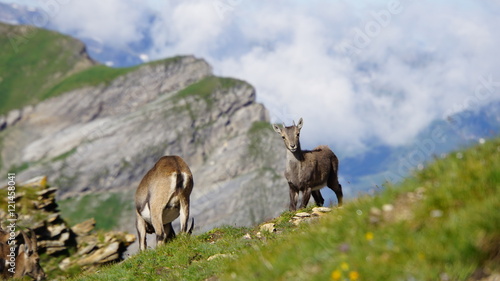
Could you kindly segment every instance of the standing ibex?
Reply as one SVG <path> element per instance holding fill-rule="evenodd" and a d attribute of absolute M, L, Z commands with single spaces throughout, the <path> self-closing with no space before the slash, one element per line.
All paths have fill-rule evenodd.
<path fill-rule="evenodd" d="M 339 206 L 341 206 L 343 195 L 341 186 L 338 180 L 338 159 L 334 153 L 326 146 L 319 146 L 311 151 L 305 151 L 301 150 L 299 138 L 301 129 L 303 125 L 303 121 L 301 117 L 298 124 L 288 127 L 284 126 L 281 128 L 276 125 L 273 126 L 275 131 L 281 135 L 287 148 L 285 176 L 288 182 L 290 189 L 290 204 L 289 209 L 294 212 L 297 208 L 297 203 L 300 190 L 303 192 L 302 205 L 301 203 L 300 208 L 306 207 L 312 194 L 317 205 L 322 206 L 324 201 L 319 189 L 327 186 L 334 191 L 337 197 Z"/>
<path fill-rule="evenodd" d="M 190 196 L 193 186 L 193 176 L 188 166 L 180 156 L 162 156 L 152 169 L 148 171 L 140 183 L 135 195 L 135 201 L 137 218 L 136 225 L 138 234 L 140 251 L 146 249 L 146 233 L 156 233 L 157 246 L 175 237 L 175 233 L 172 226 L 172 221 L 180 216 L 181 232 L 186 232 L 191 233 L 194 223 L 194 219 L 188 231 L 188 225 L 190 202 Z"/>
<path fill-rule="evenodd" d="M 42 280 L 46 278 L 45 274 L 39 263 L 39 256 L 37 252 L 37 241 L 36 234 L 30 229 L 31 238 L 25 232 L 21 230 L 24 242 L 17 247 L 17 255 L 15 251 L 11 251 L 15 244 L 10 242 L 9 238 L 9 234 L 0 228 L 0 260 L 1 276 L 5 279 L 10 277 L 17 278 L 21 278 L 26 275 L 31 277 L 36 280 Z M 15 258 L 10 255 L 14 254 Z"/>

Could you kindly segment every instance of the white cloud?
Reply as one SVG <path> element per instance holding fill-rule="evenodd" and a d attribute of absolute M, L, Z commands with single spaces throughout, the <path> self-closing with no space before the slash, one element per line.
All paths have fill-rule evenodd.
<path fill-rule="evenodd" d="M 145 7 L 143 2 L 139 0 L 129 0 L 125 1 L 117 0 L 109 0 L 105 1 L 93 0 L 86 1 L 45 1 L 46 4 L 41 6 L 51 16 L 50 20 L 51 24 L 57 27 L 59 31 L 71 34 L 81 38 L 96 38 L 111 47 L 126 48 L 127 44 L 138 41 L 143 39 L 142 31 L 149 25 L 148 18 L 149 8 Z"/>
<path fill-rule="evenodd" d="M 213 66 L 216 74 L 235 77 L 249 81 L 256 87 L 258 98 L 267 106 L 275 120 L 288 122 L 303 116 L 305 122 L 303 140 L 307 148 L 322 143 L 329 144 L 346 155 L 361 152 L 376 144 L 399 145 L 407 143 L 434 120 L 442 118 L 450 112 L 462 110 L 481 83 L 481 77 L 491 77 L 495 81 L 500 81 L 500 58 L 497 54 L 500 41 L 498 34 L 500 5 L 495 0 L 475 1 L 443 1 L 379 0 L 354 4 L 349 1 L 317 1 L 179 0 L 166 2 L 150 0 L 147 7 L 138 0 L 121 0 L 92 1 L 70 1 L 53 20 L 64 31 L 102 39 L 106 45 L 125 46 L 140 39 L 147 25 L 153 45 L 147 54 L 151 60 L 182 54 L 192 54 L 207 59 Z M 496 89 L 474 104 L 484 104 L 500 98 Z M 147 22 L 153 14 L 157 18 L 151 23 Z"/>

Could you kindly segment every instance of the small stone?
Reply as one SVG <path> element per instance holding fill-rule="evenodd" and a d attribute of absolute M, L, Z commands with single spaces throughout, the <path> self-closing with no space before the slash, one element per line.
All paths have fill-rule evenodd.
<path fill-rule="evenodd" d="M 115 242 L 119 239 L 117 239 L 117 234 L 114 232 L 113 231 L 105 233 L 104 238 L 104 243 L 108 243 Z"/>
<path fill-rule="evenodd" d="M 46 248 L 63 247 L 64 247 L 64 241 L 52 240 L 41 240 L 43 241 L 38 241 L 37 245 L 39 246 L 37 247 Z"/>
<path fill-rule="evenodd" d="M 391 204 L 385 204 L 382 206 L 382 210 L 385 212 L 391 212 L 394 208 L 395 207 Z"/>
<path fill-rule="evenodd" d="M 90 255 L 78 260 L 77 264 L 81 266 L 107 262 L 117 259 L 118 257 L 119 242 L 114 242 L 114 243 L 95 251 Z M 115 259 L 110 259 L 110 258 L 114 258 Z"/>
<path fill-rule="evenodd" d="M 442 217 L 443 215 L 443 211 L 441 210 L 432 210 L 430 214 L 431 216 L 431 217 L 435 218 Z"/>
<path fill-rule="evenodd" d="M 320 212 L 324 213 L 331 212 L 332 210 L 332 208 L 326 207 L 316 207 L 311 210 L 314 212 Z"/>
<path fill-rule="evenodd" d="M 47 227 L 48 232 L 49 230 L 50 236 L 52 238 L 60 234 L 65 230 L 67 229 L 65 225 L 63 224 L 59 224 L 57 225 L 51 225 Z"/>
<path fill-rule="evenodd" d="M 125 246 L 129 246 L 131 244 L 136 241 L 136 236 L 133 234 L 127 233 L 125 236 L 124 240 Z"/>
<path fill-rule="evenodd" d="M 35 193 L 39 196 L 39 200 L 46 198 L 47 198 L 51 195 L 55 193 L 58 189 L 57 187 L 50 187 L 52 188 L 47 188 L 39 191 Z"/>
<path fill-rule="evenodd" d="M 94 229 L 96 222 L 94 218 L 91 218 L 81 223 L 74 225 L 71 229 L 74 233 L 80 236 L 86 235 L 91 231 Z"/>
<path fill-rule="evenodd" d="M 49 223 L 50 224 L 58 222 L 60 219 L 60 214 L 58 213 L 56 213 L 51 215 L 46 219 L 47 223 Z"/>
<path fill-rule="evenodd" d="M 382 213 L 383 212 L 379 209 L 375 207 L 372 207 L 370 210 L 370 215 L 375 216 L 380 216 Z"/>
<path fill-rule="evenodd" d="M 267 231 L 267 232 L 271 233 L 276 232 L 275 224 L 273 223 L 268 223 L 266 224 L 265 224 L 260 227 L 260 231 L 263 232 Z"/>
<path fill-rule="evenodd" d="M 246 233 L 242 238 L 247 240 L 251 240 L 252 239 L 250 234 L 248 233 Z"/>
<path fill-rule="evenodd" d="M 64 259 L 59 263 L 58 267 L 62 270 L 64 271 L 70 267 L 71 263 L 71 259 L 69 257 Z"/>
<path fill-rule="evenodd" d="M 375 216 L 370 216 L 369 221 L 371 224 L 376 224 L 380 222 L 380 221 L 379 217 Z"/>
<path fill-rule="evenodd" d="M 119 258 L 119 253 L 115 253 L 99 261 L 99 263 L 103 263 L 110 262 L 116 260 L 120 259 Z"/>
<path fill-rule="evenodd" d="M 300 213 L 296 213 L 295 216 L 296 217 L 301 218 L 310 217 L 312 216 L 308 213 L 304 212 L 298 212 Z"/>
<path fill-rule="evenodd" d="M 261 238 L 263 237 L 261 232 L 257 232 L 256 235 L 256 237 L 260 239 Z"/>
<path fill-rule="evenodd" d="M 79 248 L 76 254 L 77 255 L 84 255 L 89 253 L 93 250 L 94 250 L 97 244 L 96 242 L 91 242 L 91 243 L 83 247 Z"/>
<path fill-rule="evenodd" d="M 65 242 L 68 241 L 70 237 L 70 233 L 69 232 L 66 232 L 62 233 L 59 239 L 57 240 L 63 242 L 63 243 L 67 243 Z"/>
<path fill-rule="evenodd" d="M 316 217 L 324 216 L 326 214 L 322 212 L 313 212 L 311 215 L 311 216 Z"/>

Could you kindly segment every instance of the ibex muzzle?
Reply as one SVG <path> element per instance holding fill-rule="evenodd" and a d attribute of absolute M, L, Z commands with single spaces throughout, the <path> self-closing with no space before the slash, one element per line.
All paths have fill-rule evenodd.
<path fill-rule="evenodd" d="M 290 189 L 290 204 L 289 208 L 292 212 L 297 209 L 297 204 L 299 192 L 303 192 L 302 202 L 299 208 L 303 208 L 307 206 L 311 195 L 319 206 L 323 206 L 324 200 L 319 190 L 325 186 L 327 186 L 333 190 L 337 197 L 339 206 L 342 205 L 343 194 L 341 186 L 338 180 L 338 173 L 339 161 L 335 154 L 326 146 L 319 146 L 311 151 L 302 150 L 300 143 L 300 132 L 303 125 L 303 121 L 301 117 L 297 125 L 287 127 L 283 125 L 283 129 L 276 125 L 273 126 L 275 131 L 283 138 L 287 151 L 285 176 L 288 182 Z"/>
<path fill-rule="evenodd" d="M 172 222 L 180 216 L 181 232 L 191 233 L 194 225 L 194 219 L 189 231 L 188 226 L 190 203 L 190 197 L 193 187 L 193 176 L 188 166 L 180 156 L 165 156 L 160 158 L 153 168 L 149 170 L 140 183 L 135 195 L 135 200 L 137 220 L 136 225 L 138 234 L 140 251 L 146 249 L 146 233 L 156 233 L 157 246 L 175 237 L 175 233 L 172 226 Z"/>

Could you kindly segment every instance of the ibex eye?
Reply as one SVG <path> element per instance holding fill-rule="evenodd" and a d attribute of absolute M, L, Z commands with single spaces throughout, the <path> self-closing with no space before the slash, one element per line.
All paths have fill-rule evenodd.
<path fill-rule="evenodd" d="M 282 139 L 285 139 L 285 136 L 282 136 Z"/>

